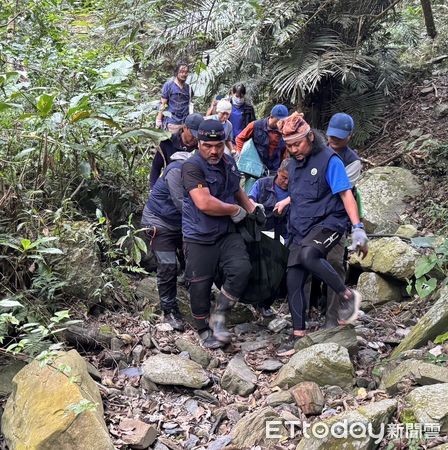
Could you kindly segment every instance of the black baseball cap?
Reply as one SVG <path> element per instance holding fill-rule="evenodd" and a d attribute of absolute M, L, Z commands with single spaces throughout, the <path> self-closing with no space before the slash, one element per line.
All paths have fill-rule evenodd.
<path fill-rule="evenodd" d="M 198 138 L 198 130 L 200 125 L 204 120 L 203 116 L 201 114 L 197 113 L 193 113 L 193 114 L 188 115 L 185 120 L 185 126 L 191 131 L 192 135 L 196 138 Z"/>
<path fill-rule="evenodd" d="M 204 120 L 200 125 L 198 131 L 198 140 L 203 141 L 225 141 L 225 133 L 223 124 L 219 121 L 215 120 Z"/>

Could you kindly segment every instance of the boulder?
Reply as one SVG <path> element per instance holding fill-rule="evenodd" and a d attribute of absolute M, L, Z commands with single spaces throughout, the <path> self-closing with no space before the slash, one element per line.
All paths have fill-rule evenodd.
<path fill-rule="evenodd" d="M 160 354 L 149 357 L 142 365 L 143 377 L 148 379 L 154 383 L 166 385 L 177 385 L 194 388 L 201 388 L 208 384 L 210 380 L 207 374 L 199 364 L 191 360 L 183 358 L 177 355 L 167 354 Z"/>
<path fill-rule="evenodd" d="M 257 377 L 247 365 L 241 355 L 236 355 L 229 362 L 221 380 L 221 387 L 230 393 L 239 395 L 246 396 L 255 391 L 256 387 Z"/>
<path fill-rule="evenodd" d="M 357 288 L 362 296 L 361 310 L 367 310 L 391 301 L 399 302 L 401 299 L 401 288 L 398 283 L 394 283 L 383 277 L 373 272 L 363 272 L 358 279 Z"/>
<path fill-rule="evenodd" d="M 400 223 L 400 217 L 404 214 L 406 206 L 405 197 L 414 196 L 419 193 L 421 188 L 416 177 L 409 170 L 398 167 L 388 167 L 376 167 L 364 172 L 357 184 L 362 197 L 364 217 L 364 221 L 366 225 L 367 232 L 374 233 L 394 233 Z"/>
<path fill-rule="evenodd" d="M 386 369 L 382 377 L 380 389 L 385 389 L 391 395 L 395 394 L 401 390 L 407 388 L 408 381 L 421 386 L 442 383 L 448 383 L 448 369 L 437 365 L 413 359 L 408 359 L 399 364 L 398 366 L 391 370 Z"/>
<path fill-rule="evenodd" d="M 446 325 L 448 322 L 448 286 L 446 286 L 439 291 L 439 298 L 427 312 L 411 330 L 409 334 L 405 337 L 394 351 L 392 352 L 391 357 L 394 358 L 404 351 L 421 347 L 427 344 L 428 340 L 432 340 L 437 336 L 446 332 Z"/>
<path fill-rule="evenodd" d="M 66 295 L 75 297 L 85 302 L 88 307 L 94 304 L 98 299 L 98 292 L 103 287 L 103 282 L 101 276 L 102 273 L 99 256 L 99 250 L 93 224 L 85 221 L 80 221 L 76 222 L 68 222 L 64 223 L 64 230 L 60 236 L 59 247 L 64 251 L 64 255 L 55 258 L 53 271 L 59 273 L 64 281 L 62 289 Z"/>
<path fill-rule="evenodd" d="M 297 405 L 302 411 L 306 415 L 318 415 L 322 412 L 325 402 L 323 394 L 319 386 L 315 383 L 311 381 L 306 382 L 302 382 L 290 389 L 291 394 L 295 401 Z"/>
<path fill-rule="evenodd" d="M 13 380 L 14 389 L 6 404 L 2 420 L 2 431 L 11 450 L 25 448 L 48 450 L 52 449 L 69 450 L 76 448 L 106 450 L 114 450 L 103 416 L 103 407 L 99 390 L 87 372 L 85 361 L 74 349 L 70 352 L 59 352 L 51 363 L 45 364 L 35 360 L 20 371 Z"/>
<path fill-rule="evenodd" d="M 211 356 L 201 347 L 184 338 L 178 338 L 175 342 L 176 347 L 182 352 L 183 351 L 188 352 L 190 356 L 191 360 L 192 360 L 199 364 L 204 368 L 207 368 L 209 365 L 211 360 Z"/>
<path fill-rule="evenodd" d="M 232 444 L 235 448 L 242 449 L 248 449 L 257 445 L 264 449 L 268 449 L 276 446 L 282 438 L 286 438 L 288 435 L 287 431 L 282 424 L 282 418 L 270 407 L 265 407 L 260 410 L 256 410 L 238 421 L 231 433 L 233 437 Z M 279 437 L 268 437 L 267 429 L 270 429 L 266 422 L 271 422 L 273 435 L 277 435 Z"/>
<path fill-rule="evenodd" d="M 0 366 L 0 396 L 4 396 L 8 395 L 12 392 L 13 388 L 13 379 L 15 376 L 26 364 L 25 362 L 18 360 L 10 359 L 5 360 L 5 365 Z"/>
<path fill-rule="evenodd" d="M 144 305 L 149 305 L 159 307 L 160 303 L 157 285 L 157 281 L 156 277 L 148 276 L 137 282 L 135 286 L 135 293 L 136 297 L 140 299 Z"/>
<path fill-rule="evenodd" d="M 374 434 L 379 434 L 383 425 L 385 434 L 387 431 L 386 426 L 397 408 L 397 401 L 393 399 L 388 399 L 362 406 L 352 411 L 348 411 L 330 418 L 323 421 L 313 423 L 306 431 L 306 433 L 296 448 L 296 450 L 326 450 L 330 449 L 349 450 L 369 450 L 378 447 L 379 442 L 375 443 L 376 438 L 372 436 L 368 432 L 368 426 L 372 427 Z M 349 427 L 354 424 L 358 424 L 359 430 L 355 437 L 348 433 L 346 437 L 340 437 L 342 435 L 341 430 L 338 430 L 338 425 Z M 340 433 L 338 438 L 330 431 L 333 427 Z M 323 430 L 329 429 L 329 432 L 323 435 Z"/>
<path fill-rule="evenodd" d="M 353 265 L 360 267 L 365 271 L 372 271 L 381 274 L 387 275 L 397 279 L 405 281 L 413 276 L 415 271 L 416 260 L 419 254 L 415 249 L 397 237 L 383 238 L 371 240 L 369 244 L 369 251 L 366 257 L 363 259 L 355 253 L 351 255 L 349 262 Z"/>
<path fill-rule="evenodd" d="M 353 326 L 348 325 L 348 326 L 329 328 L 331 329 L 324 329 L 311 333 L 300 339 L 296 342 L 295 347 L 296 351 L 302 350 L 316 344 L 328 343 L 330 342 L 335 343 L 347 348 L 349 354 L 353 355 L 357 353 L 358 347 L 357 335 Z"/>
<path fill-rule="evenodd" d="M 438 423 L 440 426 L 440 432 L 444 433 L 448 432 L 448 383 L 442 383 L 428 386 L 424 386 L 416 388 L 409 394 L 405 398 L 410 408 L 417 423 Z"/>
<path fill-rule="evenodd" d="M 297 352 L 291 358 L 280 370 L 272 382 L 272 386 L 278 386 L 282 388 L 291 387 L 303 381 L 315 381 L 319 386 L 332 385 L 336 385 L 346 389 L 351 389 L 353 383 L 354 369 L 349 357 L 349 354 L 346 348 L 334 343 L 325 343 L 315 345 Z"/>

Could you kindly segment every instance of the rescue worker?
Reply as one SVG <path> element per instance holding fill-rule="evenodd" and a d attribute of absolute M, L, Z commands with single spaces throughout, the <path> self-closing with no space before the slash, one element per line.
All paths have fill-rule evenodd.
<path fill-rule="evenodd" d="M 185 191 L 182 215 L 182 226 L 185 249 L 186 265 L 186 280 L 189 286 L 191 308 L 195 323 L 203 344 L 206 348 L 218 348 L 231 341 L 231 335 L 226 326 L 226 317 L 231 308 L 239 299 L 245 289 L 251 269 L 251 266 L 244 242 L 240 234 L 236 232 L 235 224 L 240 223 L 249 212 L 253 212 L 256 207 L 240 187 L 240 174 L 232 157 L 224 154 L 225 134 L 223 124 L 215 120 L 204 120 L 198 129 L 198 152 L 182 166 L 182 180 Z M 222 281 L 219 294 L 211 311 L 211 289 L 218 272 Z"/>
<path fill-rule="evenodd" d="M 303 115 L 295 112 L 279 125 L 291 159 L 289 166 L 289 189 L 290 197 L 278 203 L 276 208 L 280 213 L 286 205 L 290 204 L 289 227 L 290 252 L 288 261 L 287 278 L 288 300 L 293 322 L 293 336 L 279 348 L 279 354 L 285 354 L 293 349 L 296 340 L 306 335 L 305 316 L 307 303 L 304 292 L 305 283 L 310 274 L 320 279 L 335 291 L 338 297 L 338 320 L 341 325 L 351 323 L 357 319 L 361 298 L 359 292 L 346 286 L 341 278 L 326 259 L 328 253 L 344 235 L 348 225 L 352 224 L 352 246 L 365 257 L 368 250 L 368 241 L 363 225 L 360 221 L 357 204 L 352 192 L 352 186 L 348 178 L 342 161 L 332 149 L 327 146 L 324 139 L 303 119 Z"/>
<path fill-rule="evenodd" d="M 172 162 L 167 166 L 163 174 L 157 181 L 151 191 L 143 212 L 142 225 L 148 228 L 148 235 L 151 240 L 151 248 L 157 260 L 157 284 L 161 308 L 163 313 L 163 321 L 171 325 L 175 330 L 183 331 L 185 324 L 178 307 L 177 294 L 177 253 L 182 251 L 182 222 L 181 215 L 184 194 L 181 177 L 181 168 L 185 161 L 193 153 L 185 152 L 176 152 L 171 157 Z"/>

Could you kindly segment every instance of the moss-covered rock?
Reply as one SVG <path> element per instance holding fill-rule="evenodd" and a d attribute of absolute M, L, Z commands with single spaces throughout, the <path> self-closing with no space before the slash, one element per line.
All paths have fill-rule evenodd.
<path fill-rule="evenodd" d="M 257 377 L 247 365 L 241 355 L 236 355 L 229 362 L 221 380 L 221 384 L 222 388 L 231 393 L 243 396 L 246 396 L 255 391 L 256 387 Z"/>
<path fill-rule="evenodd" d="M 394 283 L 375 273 L 371 272 L 364 272 L 359 276 L 357 287 L 362 296 L 362 300 L 361 309 L 367 310 L 391 301 L 401 301 L 401 288 L 398 283 Z"/>
<path fill-rule="evenodd" d="M 349 354 L 353 355 L 357 353 L 358 345 L 357 336 L 353 326 L 347 325 L 349 326 L 343 326 L 319 330 L 307 335 L 303 338 L 298 340 L 295 345 L 295 350 L 298 351 L 302 350 L 316 344 L 329 343 L 335 343 L 348 349 Z"/>
<path fill-rule="evenodd" d="M 448 320 L 448 286 L 440 290 L 438 299 L 433 305 L 411 330 L 409 334 L 404 338 L 396 349 L 392 352 L 391 357 L 394 358 L 404 351 L 420 347 L 427 344 L 428 341 L 433 339 L 446 331 Z"/>
<path fill-rule="evenodd" d="M 416 260 L 419 255 L 415 249 L 397 237 L 374 239 L 369 244 L 369 251 L 366 257 L 363 259 L 356 254 L 352 254 L 349 261 L 352 265 L 361 267 L 364 271 L 372 271 L 381 274 L 387 275 L 400 280 L 405 280 L 410 278 L 414 275 Z"/>
<path fill-rule="evenodd" d="M 319 386 L 332 385 L 340 386 L 344 389 L 350 389 L 353 384 L 354 369 L 349 357 L 349 354 L 346 348 L 334 343 L 330 343 L 318 344 L 299 351 L 292 356 L 288 363 L 282 367 L 272 382 L 272 386 L 278 386 L 282 388 L 291 387 L 303 381 L 315 381 Z"/>
<path fill-rule="evenodd" d="M 370 450 L 378 447 L 379 442 L 375 443 L 375 439 L 368 431 L 368 427 L 372 428 L 375 434 L 380 435 L 382 425 L 386 434 L 386 426 L 397 407 L 397 401 L 393 399 L 387 399 L 360 407 L 356 410 L 350 411 L 337 415 L 318 423 L 307 429 L 307 434 L 300 442 L 295 450 Z M 347 433 L 347 437 L 336 437 L 329 432 L 324 436 L 319 436 L 317 433 L 324 429 L 330 429 L 338 424 L 349 427 L 357 425 L 362 427 L 366 430 L 365 434 L 360 432 L 364 430 L 358 429 L 359 438 L 352 436 L 352 433 Z M 313 426 L 316 426 L 316 433 L 313 433 Z"/>
<path fill-rule="evenodd" d="M 448 369 L 443 367 L 413 359 L 409 359 L 399 364 L 398 366 L 391 370 L 386 370 L 383 374 L 380 387 L 381 389 L 385 389 L 390 394 L 395 394 L 402 389 L 408 388 L 407 387 L 408 382 L 422 386 L 440 383 L 448 383 Z"/>
<path fill-rule="evenodd" d="M 364 172 L 357 184 L 362 197 L 364 217 L 368 232 L 383 233 L 393 233 L 400 224 L 401 217 L 405 211 L 406 205 L 405 199 L 409 196 L 414 196 L 418 194 L 421 189 L 416 176 L 404 168 L 386 166 L 388 167 L 376 167 Z"/>
<path fill-rule="evenodd" d="M 440 432 L 444 433 L 448 432 L 448 383 L 442 383 L 428 386 L 424 386 L 414 389 L 411 393 L 406 396 L 406 400 L 418 423 L 436 423 L 440 424 Z"/>
<path fill-rule="evenodd" d="M 65 353 L 60 352 L 51 364 L 43 365 L 38 361 L 34 361 L 22 369 L 13 380 L 14 389 L 6 404 L 2 420 L 2 430 L 10 450 L 32 449 L 41 450 L 71 450 L 75 448 L 83 449 L 114 450 L 103 416 L 103 408 L 100 393 L 87 371 L 85 362 L 76 350 Z M 79 408 L 83 402 L 89 402 L 90 407 L 76 412 L 75 406 Z"/>

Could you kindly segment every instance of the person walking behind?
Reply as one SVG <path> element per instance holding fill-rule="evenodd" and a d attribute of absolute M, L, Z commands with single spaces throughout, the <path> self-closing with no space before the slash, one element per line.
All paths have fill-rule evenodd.
<path fill-rule="evenodd" d="M 148 200 L 144 208 L 142 219 L 142 225 L 150 229 L 147 232 L 151 242 L 151 248 L 157 260 L 157 284 L 161 307 L 163 314 L 163 321 L 169 324 L 177 331 L 183 331 L 185 324 L 178 307 L 177 292 L 177 252 L 182 250 L 182 223 L 181 214 L 184 194 L 181 177 L 181 169 L 183 164 L 192 154 L 188 152 L 176 152 L 171 157 L 172 162 L 166 168 L 162 176 L 158 179 L 150 193 Z"/>
<path fill-rule="evenodd" d="M 243 293 L 247 284 L 251 266 L 243 239 L 240 234 L 236 232 L 235 225 L 243 220 L 248 212 L 253 212 L 256 207 L 240 187 L 240 175 L 231 156 L 224 154 L 225 131 L 221 122 L 214 120 L 204 120 L 198 131 L 198 152 L 182 166 L 182 182 L 186 193 L 183 204 L 182 225 L 186 262 L 186 280 L 189 286 L 189 290 L 192 314 L 203 345 L 208 348 L 218 348 L 231 341 L 231 335 L 226 326 L 226 318 L 231 308 Z M 218 272 L 222 274 L 223 282 L 211 313 L 211 289 Z"/>
<path fill-rule="evenodd" d="M 240 153 L 245 142 L 252 139 L 262 162 L 269 172 L 269 174 L 275 174 L 279 167 L 281 162 L 285 155 L 285 143 L 277 126 L 279 120 L 285 119 L 288 115 L 288 109 L 283 105 L 278 104 L 273 107 L 269 117 L 251 122 L 247 127 L 242 130 L 240 134 L 236 136 L 236 141 L 235 150 Z"/>
<path fill-rule="evenodd" d="M 233 146 L 232 142 L 233 138 L 233 128 L 232 123 L 228 120 L 232 110 L 232 105 L 227 99 L 222 99 L 217 102 L 216 109 L 216 114 L 211 115 L 204 118 L 207 120 L 217 120 L 223 124 L 225 133 L 225 153 L 231 155 L 233 152 Z"/>
<path fill-rule="evenodd" d="M 355 193 L 355 186 L 361 174 L 362 166 L 360 159 L 357 153 L 352 149 L 348 145 L 351 139 L 355 126 L 353 118 L 349 115 L 344 113 L 336 113 L 331 117 L 326 131 L 328 146 L 342 159 L 347 175 Z M 347 236 L 346 232 L 334 247 L 330 251 L 327 256 L 327 260 L 344 281 L 346 277 L 345 259 L 345 251 Z M 328 286 L 327 291 L 327 303 L 324 328 L 333 328 L 339 326 L 338 307 L 338 294 Z"/>
<path fill-rule="evenodd" d="M 293 322 L 293 336 L 279 348 L 279 354 L 285 354 L 293 349 L 295 341 L 306 335 L 305 318 L 307 303 L 303 289 L 310 273 L 324 282 L 338 294 L 339 312 L 339 324 L 353 323 L 357 317 L 362 296 L 355 290 L 348 288 L 332 266 L 325 258 L 328 253 L 343 236 L 350 222 L 352 226 L 352 244 L 364 257 L 368 250 L 368 240 L 359 217 L 357 204 L 352 192 L 352 187 L 348 178 L 342 161 L 333 150 L 326 146 L 325 140 L 303 119 L 303 115 L 296 112 L 283 121 L 280 126 L 291 160 L 288 168 L 290 197 L 278 203 L 276 208 L 280 213 L 286 205 L 290 204 L 289 228 L 290 252 L 288 261 L 287 278 L 288 300 Z"/>
<path fill-rule="evenodd" d="M 251 103 L 247 100 L 246 93 L 246 88 L 244 84 L 241 83 L 233 85 L 231 92 L 229 99 L 232 105 L 232 110 L 229 119 L 233 127 L 233 142 L 235 145 L 235 140 L 237 135 L 252 122 L 256 120 L 255 110 Z"/>
<path fill-rule="evenodd" d="M 185 62 L 179 62 L 176 66 L 174 72 L 174 78 L 168 81 L 163 85 L 162 90 L 160 103 L 160 108 L 156 118 L 156 127 L 165 129 L 173 133 L 179 131 L 188 115 L 193 112 L 190 108 L 193 96 L 193 92 L 190 85 L 186 83 L 189 73 L 189 65 Z M 171 114 L 168 116 L 163 115 L 164 111 L 168 111 Z"/>
<path fill-rule="evenodd" d="M 187 116 L 184 124 L 180 130 L 171 136 L 171 138 L 160 142 L 158 149 L 155 155 L 151 166 L 150 179 L 150 189 L 152 189 L 163 170 L 170 161 L 172 155 L 177 152 L 193 152 L 197 147 L 197 131 L 204 118 L 200 113 L 194 113 Z"/>

